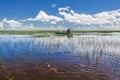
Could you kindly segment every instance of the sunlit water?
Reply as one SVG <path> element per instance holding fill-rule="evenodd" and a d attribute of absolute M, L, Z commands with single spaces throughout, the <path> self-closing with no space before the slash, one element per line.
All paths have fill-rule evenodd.
<path fill-rule="evenodd" d="M 88 35 L 73 35 L 73 37 L 69 38 L 66 36 L 60 36 L 42 37 L 38 37 L 40 38 L 30 36 L 30 35 L 24 36 L 26 35 L 0 35 L 0 60 L 5 63 L 5 67 L 7 67 L 7 70 L 9 74 L 15 76 L 13 73 L 17 73 L 19 69 L 20 74 L 24 73 L 26 69 L 34 70 L 38 66 L 42 68 L 43 69 L 41 69 L 43 73 L 48 73 L 52 71 L 53 70 L 49 71 L 49 67 L 48 65 L 56 66 L 55 69 L 56 67 L 58 73 L 54 74 L 58 76 L 59 77 L 65 77 L 62 75 L 69 76 L 68 80 L 71 80 L 69 75 L 67 75 L 68 73 L 73 75 L 75 76 L 71 76 L 72 77 L 77 77 L 78 79 L 82 77 L 81 74 L 84 73 L 86 74 L 89 80 L 120 80 L 120 34 L 118 33 L 113 33 L 110 35 L 98 35 L 94 34 Z M 1 69 L 0 75 L 4 75 L 4 74 Z M 80 80 L 85 80 L 84 78 Z M 99 77 L 94 77 L 97 76 Z"/>

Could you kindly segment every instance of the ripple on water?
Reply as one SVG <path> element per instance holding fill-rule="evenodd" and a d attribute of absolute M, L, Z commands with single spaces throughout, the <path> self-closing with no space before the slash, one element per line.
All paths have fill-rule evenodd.
<path fill-rule="evenodd" d="M 49 78 L 51 80 L 55 79 L 60 80 L 74 80 L 72 79 L 79 80 L 119 80 L 120 78 L 120 36 L 118 35 L 100 36 L 102 35 L 75 35 L 71 38 L 63 37 L 50 37 L 32 38 L 31 36 L 27 35 L 26 36 L 22 35 L 0 35 L 0 61 L 2 61 L 1 65 L 0 74 L 1 75 L 0 80 L 1 79 L 5 76 L 13 76 L 18 79 L 28 80 L 33 80 L 33 79 L 37 80 L 40 78 L 44 80 Z"/>

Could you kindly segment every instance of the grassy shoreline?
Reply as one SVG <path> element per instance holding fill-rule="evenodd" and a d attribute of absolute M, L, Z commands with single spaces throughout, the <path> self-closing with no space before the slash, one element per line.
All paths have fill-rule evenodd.
<path fill-rule="evenodd" d="M 42 34 L 47 33 L 53 33 L 53 34 L 58 31 L 66 31 L 64 30 L 0 30 L 0 34 L 19 34 L 17 35 L 22 34 L 26 35 L 24 34 L 29 35 L 27 34 L 32 35 L 36 33 L 44 33 Z M 120 30 L 74 30 L 73 33 L 95 33 L 93 32 L 100 33 L 109 33 L 116 32 L 120 32 Z"/>

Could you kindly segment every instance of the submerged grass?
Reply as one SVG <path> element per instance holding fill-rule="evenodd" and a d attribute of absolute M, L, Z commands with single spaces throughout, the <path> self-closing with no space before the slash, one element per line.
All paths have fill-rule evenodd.
<path fill-rule="evenodd" d="M 14 80 L 14 78 L 9 72 L 7 68 L 6 62 L 1 60 L 0 63 L 0 68 L 2 72 L 2 75 L 8 80 Z"/>

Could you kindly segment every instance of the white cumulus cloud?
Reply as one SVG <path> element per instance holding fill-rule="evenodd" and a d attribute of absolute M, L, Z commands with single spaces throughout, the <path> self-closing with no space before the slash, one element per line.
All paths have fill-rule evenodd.
<path fill-rule="evenodd" d="M 55 21 L 51 21 L 51 24 L 56 24 L 56 22 Z"/>
<path fill-rule="evenodd" d="M 3 25 L 3 24 L 0 20 L 0 27 L 4 26 Z"/>
<path fill-rule="evenodd" d="M 76 29 L 120 29 L 120 9 L 116 10 L 109 11 L 105 11 L 93 14 L 90 14 L 78 13 L 71 9 L 70 8 L 69 6 L 65 7 L 59 8 L 58 9 L 59 14 L 57 16 L 55 15 L 50 15 L 45 12 L 41 10 L 36 16 L 32 18 L 28 18 L 23 20 L 10 20 L 6 18 L 5 18 L 1 20 L 0 21 L 0 29 L 23 29 L 21 30 L 28 29 L 32 30 L 34 29 L 38 29 L 42 30 L 43 28 L 43 30 L 47 29 L 47 30 L 51 29 L 49 30 L 56 29 L 54 30 L 59 29 L 67 29 L 65 28 L 70 27 Z M 54 4 L 53 6 L 55 6 Z"/>
<path fill-rule="evenodd" d="M 62 8 L 59 8 L 59 14 L 64 17 L 65 20 L 71 23 L 71 22 L 74 23 L 85 25 L 95 25 L 110 24 L 119 24 L 120 22 L 120 10 L 109 11 L 97 13 L 98 14 L 91 14 L 93 15 L 87 14 L 82 14 L 76 13 L 72 10 L 67 11 L 69 10 L 65 8 L 66 9 Z"/>
<path fill-rule="evenodd" d="M 6 23 L 10 26 L 13 27 L 17 27 L 21 26 L 21 23 L 17 21 L 13 20 L 6 20 L 5 23 Z"/>
<path fill-rule="evenodd" d="M 40 11 L 36 17 L 34 18 L 29 18 L 26 20 L 35 21 L 48 22 L 56 23 L 62 21 L 63 21 L 63 19 L 57 16 L 51 15 L 46 14 L 44 11 Z"/>
<path fill-rule="evenodd" d="M 9 20 L 6 18 L 5 18 L 1 21 L 0 22 L 0 29 L 16 29 L 16 28 L 21 26 L 21 23 L 18 21 L 13 20 Z"/>
<path fill-rule="evenodd" d="M 59 11 L 66 11 L 64 10 L 68 11 L 70 7 L 69 6 L 65 6 L 67 7 L 58 8 Z"/>

